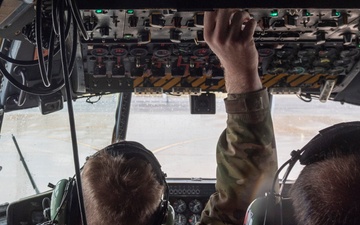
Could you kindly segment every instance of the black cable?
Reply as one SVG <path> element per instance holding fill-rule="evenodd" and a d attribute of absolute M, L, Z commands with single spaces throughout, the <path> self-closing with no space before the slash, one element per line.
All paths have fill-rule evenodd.
<path fill-rule="evenodd" d="M 275 188 L 276 184 L 278 181 L 278 177 L 280 173 L 284 168 L 286 166 L 290 163 L 291 163 L 292 159 L 287 160 L 281 167 L 280 165 L 280 167 L 277 171 L 275 175 L 273 180 L 271 192 L 270 194 L 275 194 Z"/>
<path fill-rule="evenodd" d="M 64 87 L 64 82 L 62 81 L 54 86 L 55 85 L 49 86 L 47 89 L 46 87 L 42 89 L 31 87 L 25 86 L 25 83 L 20 83 L 8 72 L 4 66 L 0 62 L 0 71 L 9 81 L 13 85 L 17 88 L 30 94 L 37 95 L 48 95 L 53 94 L 60 90 Z M 18 65 L 29 66 L 38 65 L 38 60 L 17 60 L 9 57 L 1 52 L 0 53 L 0 57 L 4 60 Z M 77 31 L 76 27 L 73 27 L 73 40 L 72 51 L 70 59 L 69 67 L 70 75 L 71 75 L 74 67 L 76 55 L 77 41 Z M 48 66 L 47 73 L 51 74 L 52 68 L 52 60 L 53 56 L 57 54 L 60 50 L 60 46 L 55 47 L 51 42 L 50 44 L 49 55 L 43 58 L 48 61 Z M 71 14 L 68 9 L 68 19 L 65 33 L 68 38 L 70 27 L 71 21 Z M 53 37 L 55 43 L 55 34 L 54 32 Z"/>
<path fill-rule="evenodd" d="M 55 33 L 52 29 L 50 36 L 49 44 L 48 61 L 47 68 L 46 72 L 49 80 L 51 81 L 52 79 L 52 72 L 53 56 L 54 47 L 55 37 Z"/>
<path fill-rule="evenodd" d="M 73 18 L 71 8 L 70 10 L 70 5 L 69 7 L 66 1 L 65 2 L 66 6 L 67 18 L 66 29 L 65 34 L 66 32 L 66 38 L 68 37 L 70 29 L 70 27 L 72 23 Z M 73 26 L 77 27 L 75 25 L 75 24 Z"/>
<path fill-rule="evenodd" d="M 17 64 L 15 65 L 29 66 L 33 66 L 38 64 L 38 60 L 20 60 L 14 59 L 6 55 L 1 52 L 0 53 L 0 58 L 10 63 Z M 54 55 L 56 55 L 60 50 L 60 46 L 57 46 L 54 50 Z M 46 62 L 48 60 L 48 56 L 44 56 Z"/>
<path fill-rule="evenodd" d="M 26 92 L 30 94 L 37 95 L 49 95 L 55 93 L 60 90 L 64 87 L 64 82 L 62 81 L 54 86 L 53 87 L 51 86 L 47 88 L 40 89 L 26 86 L 17 81 L 6 69 L 2 63 L 0 63 L 0 71 L 7 80 L 9 80 L 9 82 L 17 88 Z"/>
<path fill-rule="evenodd" d="M 275 193 L 275 188 L 276 184 L 278 181 L 278 177 L 280 173 L 287 165 L 292 163 L 293 159 L 292 158 L 288 160 L 285 163 L 280 166 L 275 175 L 273 181 L 271 191 L 266 198 L 265 214 L 264 215 L 263 225 L 265 225 L 267 221 L 268 214 L 272 216 L 273 216 L 273 211 L 272 213 L 268 213 L 268 209 L 271 210 L 275 210 L 271 207 L 275 207 L 274 206 L 270 206 L 271 208 L 269 208 L 269 200 L 270 201 L 275 203 L 276 202 L 275 198 L 281 194 L 279 194 Z M 272 222 L 274 221 L 269 221 Z M 280 206 L 281 208 L 281 205 Z M 281 219 L 282 221 L 282 218 Z"/>
<path fill-rule="evenodd" d="M 19 107 L 23 106 L 26 101 L 26 93 L 24 91 L 20 91 L 20 93 L 17 101 L 15 101 L 16 103 Z M 25 73 L 24 75 L 23 71 L 19 70 L 18 73 L 21 76 L 22 80 L 22 84 L 24 85 L 26 84 Z"/>
<path fill-rule="evenodd" d="M 82 189 L 79 160 L 78 149 L 76 135 L 76 131 L 75 124 L 73 107 L 72 102 L 72 98 L 70 82 L 68 67 L 67 62 L 66 48 L 65 37 L 65 30 L 63 26 L 61 26 L 64 22 L 64 14 L 62 13 L 64 9 L 64 1 L 61 1 L 59 15 L 59 27 L 61 56 L 63 68 L 63 74 L 65 86 L 65 89 L 67 100 L 69 119 L 72 140 L 73 154 L 75 168 L 76 176 L 76 182 L 77 190 L 79 201 L 80 211 L 83 225 L 87 225 L 86 215 L 85 210 Z"/>
<path fill-rule="evenodd" d="M 74 20 L 75 20 L 78 27 L 79 28 L 84 39 L 87 40 L 89 39 L 89 37 L 85 28 L 84 23 L 83 23 L 81 18 L 80 13 L 74 0 L 69 0 L 67 1 L 72 11 L 73 17 L 74 15 Z"/>
<path fill-rule="evenodd" d="M 86 98 L 86 103 L 88 103 L 92 104 L 96 103 L 100 101 L 102 97 L 102 95 L 97 96 L 98 98 L 98 99 L 94 101 L 90 100 L 94 97 L 96 96 L 91 96 Z"/>
<path fill-rule="evenodd" d="M 27 66 L 38 65 L 38 60 L 20 60 L 14 59 L 0 52 L 0 58 L 8 62 L 18 65 Z M 70 10 L 67 10 L 67 16 L 68 18 L 66 26 L 66 36 L 70 35 L 69 34 L 69 30 L 70 30 L 72 14 L 71 14 Z M 60 50 L 60 46 L 56 46 L 55 50 L 54 48 L 54 54 L 52 55 L 56 55 Z M 48 61 L 48 56 L 46 56 L 44 57 L 45 61 Z M 53 19 L 54 17 L 56 15 L 53 15 Z"/>
<path fill-rule="evenodd" d="M 59 3 L 61 3 L 57 0 L 53 0 L 52 3 L 52 19 L 53 29 L 56 35 L 59 35 L 58 30 L 59 32 L 59 26 L 57 18 L 58 18 L 57 15 L 57 8 L 59 7 Z"/>
<path fill-rule="evenodd" d="M 69 76 L 71 76 L 74 66 L 75 62 L 77 46 L 77 35 L 78 35 L 76 26 L 74 25 L 73 24 L 72 43 L 72 50 L 70 58 L 69 66 L 68 70 L 69 72 Z M 58 29 L 56 32 L 56 26 L 59 30 L 58 15 L 60 12 L 57 11 L 58 7 L 59 9 L 60 1 L 54 0 L 55 4 L 53 4 L 53 8 L 55 6 L 56 8 L 52 10 L 53 15 L 52 19 L 57 21 L 55 23 L 53 20 L 54 32 L 54 33 L 58 35 Z M 69 33 L 71 25 L 72 15 L 69 9 L 65 10 L 67 13 L 67 20 L 65 32 L 66 34 L 66 38 L 68 38 Z M 50 51 L 49 49 L 49 61 L 50 59 Z M 48 72 L 49 74 L 49 69 Z"/>
<path fill-rule="evenodd" d="M 295 96 L 299 97 L 298 98 L 305 102 L 311 102 L 312 101 L 312 97 L 311 94 L 307 94 L 301 93 Z"/>
<path fill-rule="evenodd" d="M 36 5 L 36 10 L 35 25 L 36 37 L 36 41 L 38 57 L 38 63 L 40 71 L 40 75 L 43 83 L 45 87 L 49 87 L 52 83 L 49 81 L 47 72 L 45 68 L 45 61 L 43 53 L 42 36 L 42 0 L 37 0 Z"/>
<path fill-rule="evenodd" d="M 78 32 L 76 27 L 74 25 L 73 27 L 73 33 L 72 38 L 73 36 L 72 43 L 71 55 L 70 59 L 68 71 L 69 71 L 69 76 L 71 76 L 74 68 L 75 61 L 77 49 L 77 44 Z"/>

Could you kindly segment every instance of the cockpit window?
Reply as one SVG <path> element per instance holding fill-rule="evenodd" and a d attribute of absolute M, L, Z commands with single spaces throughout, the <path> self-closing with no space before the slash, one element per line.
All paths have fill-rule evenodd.
<path fill-rule="evenodd" d="M 183 177 L 204 178 L 215 178 L 216 163 L 215 149 L 218 138 L 225 127 L 226 116 L 223 99 L 227 95 L 218 93 L 216 97 L 216 114 L 190 114 L 190 101 L 188 95 L 178 96 L 167 95 L 147 96 L 133 94 L 126 139 L 141 142 L 156 155 L 168 177 L 179 178 Z M 38 108 L 15 111 L 5 113 L 0 140 L 1 151 L 0 164 L 2 168 L 0 172 L 0 181 L 3 186 L 0 196 L 0 202 L 10 202 L 36 193 L 14 142 L 16 140 L 20 151 L 37 188 L 41 192 L 48 190 L 47 183 L 54 183 L 63 178 L 67 178 L 74 175 L 74 166 L 67 110 L 65 105 L 63 110 L 46 115 L 41 115 Z M 357 120 L 360 113 L 360 108 L 349 104 L 342 105 L 338 102 L 329 101 L 324 103 L 314 100 L 310 103 L 302 101 L 293 95 L 274 95 L 272 112 L 278 152 L 279 166 L 290 157 L 291 150 L 298 149 L 305 145 L 318 131 L 328 126 L 339 122 Z M 79 99 L 74 102 L 75 118 L 80 159 L 80 166 L 84 163 L 86 157 L 110 144 L 115 121 L 115 114 L 118 95 L 105 95 L 100 100 L 96 98 L 86 99 Z M 294 180 L 301 169 L 301 165 L 296 165 L 289 178 Z"/>

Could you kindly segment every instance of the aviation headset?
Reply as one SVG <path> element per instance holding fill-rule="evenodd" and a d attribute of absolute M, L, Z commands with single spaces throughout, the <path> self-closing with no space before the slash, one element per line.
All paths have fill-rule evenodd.
<path fill-rule="evenodd" d="M 164 193 L 159 205 L 153 217 L 153 223 L 150 225 L 159 225 L 163 224 L 168 225 L 173 225 L 175 214 L 174 210 L 169 203 L 169 193 L 168 186 L 165 179 L 166 175 L 161 169 L 161 165 L 151 151 L 147 149 L 139 143 L 130 141 L 123 141 L 111 145 L 102 150 L 105 151 L 109 154 L 115 157 L 121 155 L 127 158 L 141 158 L 150 164 L 156 176 L 158 182 L 165 187 Z M 51 199 L 50 208 L 50 216 L 52 222 L 57 221 L 57 224 L 64 225 L 75 225 L 81 224 L 80 214 L 75 179 L 72 178 L 68 180 L 64 179 L 59 181 L 54 188 Z M 93 158 L 98 156 L 100 152 L 98 152 L 88 158 Z"/>
<path fill-rule="evenodd" d="M 289 173 L 298 160 L 304 166 L 326 159 L 336 157 L 340 155 L 355 154 L 353 153 L 359 154 L 359 152 L 355 150 L 355 146 L 360 146 L 360 121 L 353 122 L 341 123 L 329 127 L 322 130 L 301 149 L 291 152 L 291 158 L 280 167 L 276 173 L 273 183 L 272 191 L 266 194 L 266 196 L 255 199 L 248 207 L 244 222 L 244 225 L 293 225 L 297 224 L 293 216 L 294 212 L 292 206 L 291 198 L 285 198 L 282 192 Z M 286 171 L 278 194 L 275 193 L 275 186 L 278 181 L 278 176 L 281 170 L 288 166 Z"/>

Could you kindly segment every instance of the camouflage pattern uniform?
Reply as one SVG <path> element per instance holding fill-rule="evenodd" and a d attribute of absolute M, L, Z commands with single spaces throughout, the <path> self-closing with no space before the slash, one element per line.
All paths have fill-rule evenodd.
<path fill-rule="evenodd" d="M 242 94 L 229 94 L 225 102 L 226 110 L 228 114 L 227 127 L 220 137 L 218 142 L 216 154 L 217 162 L 217 171 L 216 192 L 210 198 L 201 216 L 199 225 L 212 224 L 210 225 L 231 224 L 243 224 L 246 211 L 249 204 L 257 197 L 262 196 L 271 189 L 272 180 L 277 169 L 276 151 L 275 149 L 273 127 L 270 112 L 269 97 L 265 88 L 259 91 Z"/>

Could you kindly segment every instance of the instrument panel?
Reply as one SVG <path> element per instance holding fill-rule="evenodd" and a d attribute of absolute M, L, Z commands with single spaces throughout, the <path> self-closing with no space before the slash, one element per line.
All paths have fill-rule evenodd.
<path fill-rule="evenodd" d="M 179 94 L 200 91 L 216 91 L 225 92 L 223 77 L 224 73 L 219 61 L 206 44 L 203 37 L 204 11 L 187 12 L 170 9 L 128 10 L 83 10 L 82 14 L 89 40 L 82 39 L 82 50 L 86 91 L 92 93 L 111 92 L 115 89 L 130 87 L 137 93 L 149 93 L 170 92 Z M 258 22 L 258 26 L 254 35 L 254 39 L 259 52 L 259 73 L 264 85 L 269 88 L 274 88 L 275 92 L 291 92 L 312 91 L 317 94 L 328 80 L 335 81 L 336 91 L 341 91 L 340 83 L 348 77 L 353 77 L 359 72 L 358 65 L 360 48 L 358 35 L 360 10 L 314 9 L 246 9 Z"/>
<path fill-rule="evenodd" d="M 72 67 L 71 71 L 72 99 L 121 92 L 133 92 L 137 94 L 154 94 L 197 95 L 201 93 L 226 92 L 224 78 L 224 70 L 219 60 L 205 42 L 203 33 L 204 25 L 204 13 L 219 7 L 217 2 L 204 4 L 209 7 L 200 7 L 200 3 L 170 1 L 166 2 L 160 1 L 149 2 L 139 1 L 135 4 L 127 3 L 108 2 L 76 1 L 79 19 L 65 21 L 63 25 L 66 32 L 66 50 Z M 254 36 L 254 40 L 259 53 L 258 73 L 263 84 L 271 94 L 294 94 L 311 98 L 317 98 L 324 102 L 331 100 L 360 104 L 356 87 L 360 70 L 360 10 L 357 2 L 351 2 L 346 6 L 336 1 L 323 2 L 324 9 L 317 3 L 300 2 L 294 3 L 279 1 L 270 6 L 265 2 L 252 1 L 246 8 L 236 1 L 230 0 L 220 4 L 224 7 L 238 7 L 247 11 L 258 23 Z M 42 31 L 42 39 L 36 38 L 36 11 L 33 3 L 23 2 L 17 11 L 5 11 L 10 14 L 0 22 L 0 36 L 4 40 L 1 50 L 4 66 L 0 65 L 3 74 L 0 92 L 0 102 L 5 112 L 42 105 L 43 114 L 52 113 L 52 109 L 47 110 L 43 105 L 50 105 L 57 110 L 61 107 L 64 91 L 57 92 L 63 81 L 62 61 L 58 50 L 52 57 L 53 73 L 44 78 L 38 66 L 28 62 L 38 60 L 37 42 L 41 42 L 46 57 L 50 48 L 50 39 L 53 22 L 51 1 L 44 0 L 42 10 L 42 24 L 37 29 Z M 59 49 L 59 38 L 52 42 L 55 49 Z M 65 10 L 65 18 L 71 18 L 69 10 Z M 14 78 L 9 83 L 9 77 Z"/>
<path fill-rule="evenodd" d="M 195 225 L 199 221 L 201 213 L 205 206 L 211 194 L 215 192 L 215 179 L 168 179 L 169 187 L 169 191 L 170 195 L 169 200 L 175 211 L 175 225 Z"/>

